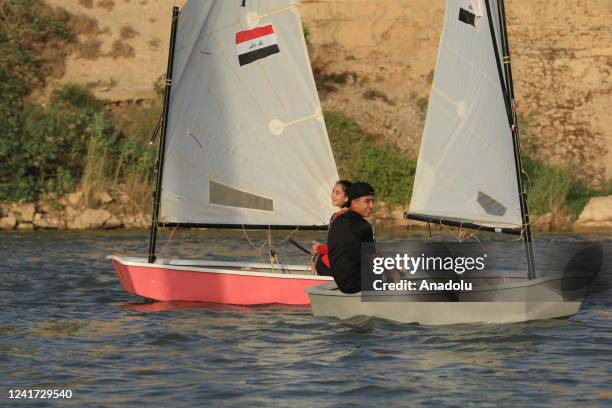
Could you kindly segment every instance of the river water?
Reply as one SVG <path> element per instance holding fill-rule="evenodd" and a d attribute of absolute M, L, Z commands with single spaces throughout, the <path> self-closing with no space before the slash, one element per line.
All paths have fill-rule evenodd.
<path fill-rule="evenodd" d="M 610 289 L 596 291 L 587 297 L 580 312 L 571 318 L 505 325 L 463 325 L 432 327 L 391 323 L 379 320 L 344 322 L 314 318 L 306 307 L 266 306 L 252 308 L 193 304 L 149 302 L 123 292 L 106 255 L 114 253 L 143 256 L 148 239 L 146 232 L 34 233 L 0 233 L 0 406 L 127 406 L 147 404 L 154 406 L 271 406 L 286 407 L 379 406 L 448 406 L 587 407 L 612 405 L 612 298 Z M 250 259 L 259 252 L 252 249 L 240 231 L 215 232 L 207 231 L 199 233 L 177 232 L 171 241 L 178 243 L 166 246 L 167 232 L 158 247 L 167 255 L 201 259 L 213 255 L 229 260 Z M 9 399 L 12 389 L 45 389 L 72 390 L 71 400 Z M 286 244 L 277 244 L 281 262 L 307 262 L 303 255 Z M 402 235 L 391 231 L 379 233 L 379 240 L 402 240 Z M 303 243 L 322 236 L 316 233 L 299 233 L 293 237 Z M 254 245 L 263 243 L 264 234 L 250 234 Z M 597 237 L 611 243 L 612 234 Z"/>

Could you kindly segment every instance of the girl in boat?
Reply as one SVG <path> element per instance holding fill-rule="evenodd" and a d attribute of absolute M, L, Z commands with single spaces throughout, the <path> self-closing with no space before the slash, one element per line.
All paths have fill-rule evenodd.
<path fill-rule="evenodd" d="M 348 190 L 352 183 L 347 180 L 338 180 L 332 189 L 331 196 L 332 204 L 340 208 L 340 210 L 331 216 L 329 224 L 331 225 L 335 218 L 347 211 L 346 203 L 348 202 Z M 312 251 L 315 256 L 315 270 L 318 275 L 323 276 L 331 276 L 330 263 L 328 255 L 328 248 L 327 244 L 322 244 L 313 240 L 313 246 Z"/>

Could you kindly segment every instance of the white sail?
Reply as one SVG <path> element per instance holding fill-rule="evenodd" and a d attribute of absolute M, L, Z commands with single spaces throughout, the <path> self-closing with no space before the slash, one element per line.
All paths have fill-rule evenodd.
<path fill-rule="evenodd" d="M 160 223 L 314 226 L 326 224 L 334 210 L 330 202 L 329 194 L 338 176 L 321 109 L 307 52 L 298 10 L 294 0 L 247 0 L 243 8 L 241 0 L 206 1 L 191 0 L 182 8 L 178 23 L 173 80 L 162 183 Z"/>
<path fill-rule="evenodd" d="M 492 39 L 485 0 L 447 0 L 443 32 L 441 37 L 435 74 L 430 96 L 426 122 L 420 150 L 412 197 L 409 212 L 431 218 L 457 221 L 498 228 L 521 228 L 522 221 L 512 136 Z M 501 43 L 497 0 L 489 0 L 498 48 Z"/>

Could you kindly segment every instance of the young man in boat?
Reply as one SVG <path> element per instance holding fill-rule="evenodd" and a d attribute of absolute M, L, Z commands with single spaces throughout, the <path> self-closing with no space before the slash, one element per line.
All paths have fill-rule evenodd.
<path fill-rule="evenodd" d="M 345 293 L 356 293 L 361 291 L 361 252 L 363 243 L 371 243 L 373 251 L 374 236 L 372 227 L 369 222 L 365 219 L 371 215 L 374 205 L 375 192 L 372 186 L 364 182 L 356 182 L 350 186 L 348 192 L 347 211 L 337 216 L 331 224 L 328 234 L 328 240 L 329 256 L 332 275 L 339 289 Z"/>

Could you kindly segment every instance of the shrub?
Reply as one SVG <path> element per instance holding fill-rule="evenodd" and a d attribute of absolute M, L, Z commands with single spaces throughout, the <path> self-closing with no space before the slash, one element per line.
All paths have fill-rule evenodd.
<path fill-rule="evenodd" d="M 303 33 L 306 45 L 310 45 L 310 30 L 308 26 L 304 25 L 303 28 Z"/>
<path fill-rule="evenodd" d="M 426 114 L 428 107 L 428 98 L 424 97 L 419 97 L 417 100 L 416 105 L 417 103 L 417 107 L 422 114 Z"/>
<path fill-rule="evenodd" d="M 89 198 L 97 185 L 106 186 L 117 183 L 135 172 L 144 174 L 143 179 L 149 180 L 155 154 L 155 150 L 136 138 L 127 136 L 114 124 L 113 119 L 105 110 L 103 104 L 86 89 L 75 85 L 66 85 L 53 93 L 50 106 L 46 109 L 30 104 L 25 105 L 19 119 L 19 135 L 11 145 L 0 143 L 0 155 L 8 160 L 2 161 L 6 169 L 0 187 L 0 199 L 11 200 L 34 200 L 41 194 L 52 192 L 61 194 L 81 187 Z"/>
<path fill-rule="evenodd" d="M 358 78 L 357 74 L 353 72 L 330 73 L 326 71 L 325 67 L 318 66 L 317 64 L 313 64 L 313 73 L 319 94 L 323 97 L 328 93 L 337 91 L 339 85 L 344 85 L 357 80 Z"/>
<path fill-rule="evenodd" d="M 157 38 L 154 38 L 149 41 L 149 46 L 152 48 L 156 49 L 160 47 L 161 41 L 161 40 Z"/>
<path fill-rule="evenodd" d="M 135 50 L 131 45 L 124 42 L 120 39 L 118 39 L 113 42 L 111 51 L 109 55 L 114 59 L 121 58 L 121 57 L 126 58 L 135 58 Z"/>
<path fill-rule="evenodd" d="M 380 91 L 370 88 L 368 88 L 362 95 L 365 99 L 370 100 L 380 100 L 390 105 L 395 105 L 395 104 L 392 100 L 387 97 L 387 95 Z"/>
<path fill-rule="evenodd" d="M 88 39 L 83 42 L 80 42 L 77 47 L 78 56 L 83 59 L 94 60 L 101 56 L 101 50 L 102 42 L 96 39 Z"/>
<path fill-rule="evenodd" d="M 139 34 L 130 26 L 123 26 L 120 31 L 120 38 L 125 40 L 130 39 L 131 39 L 137 36 Z"/>
<path fill-rule="evenodd" d="M 95 20 L 75 18 L 64 11 L 53 9 L 40 0 L 0 0 L 0 116 L 3 132 L 0 142 L 0 200 L 36 200 L 41 194 L 69 192 L 80 186 L 89 196 L 97 185 L 110 185 L 125 181 L 129 183 L 143 182 L 150 188 L 155 149 L 147 146 L 140 127 L 124 128 L 107 112 L 103 103 L 84 87 L 71 83 L 53 91 L 47 108 L 26 101 L 33 89 L 44 86 L 48 76 L 54 72 L 54 66 L 63 66 L 65 55 L 70 51 L 68 46 L 76 43 L 75 29 L 96 29 Z M 159 114 L 159 106 L 154 106 L 134 112 L 133 118 L 150 126 L 149 135 Z"/>
<path fill-rule="evenodd" d="M 25 98 L 37 87 L 45 86 L 47 76 L 61 74 L 64 64 L 64 58 L 68 51 L 68 44 L 75 42 L 75 37 L 67 25 L 70 16 L 64 11 L 53 9 L 40 0 L 0 0 L 0 122 L 3 128 L 0 140 L 0 199 L 16 199 L 29 197 L 33 195 L 28 177 L 28 151 L 24 151 L 23 147 L 37 148 L 36 144 L 28 139 L 25 121 L 28 117 L 40 115 L 39 109 L 25 102 Z"/>
<path fill-rule="evenodd" d="M 104 9 L 108 12 L 112 11 L 115 5 L 114 1 L 112 0 L 99 0 L 97 4 L 98 7 Z"/>
<path fill-rule="evenodd" d="M 161 100 L 155 100 L 151 102 L 145 102 L 138 104 L 127 105 L 117 109 L 113 113 L 113 121 L 120 130 L 131 137 L 140 142 L 149 142 L 153 131 L 156 127 L 160 118 L 162 110 L 162 104 Z"/>
<path fill-rule="evenodd" d="M 93 0 L 79 0 L 78 3 L 82 6 L 89 9 L 93 8 Z"/>
<path fill-rule="evenodd" d="M 46 78 L 51 75 L 59 75 L 63 73 L 64 61 L 65 57 L 70 51 L 68 45 L 75 42 L 76 38 L 68 26 L 70 15 L 63 10 L 50 7 L 40 0 L 0 0 L 0 69 L 11 77 L 10 86 L 16 86 L 20 81 L 28 91 L 33 87 L 43 85 Z"/>
<path fill-rule="evenodd" d="M 373 185 L 377 192 L 377 196 L 388 204 L 399 205 L 405 204 L 410 198 L 416 166 L 415 160 L 398 151 L 394 146 L 376 141 L 374 136 L 366 133 L 351 119 L 335 112 L 326 112 L 325 118 L 340 177 L 352 180 L 364 180 Z"/>
<path fill-rule="evenodd" d="M 416 161 L 413 159 L 399 152 L 392 146 L 384 145 L 386 146 L 373 146 L 366 150 L 356 164 L 357 170 L 362 176 L 363 179 L 371 182 L 375 187 L 378 196 L 387 203 L 395 205 L 402 205 L 407 203 L 410 199 L 412 192 L 412 187 L 416 170 Z"/>
<path fill-rule="evenodd" d="M 87 112 L 95 112 L 103 110 L 104 106 L 102 102 L 93 95 L 88 89 L 76 84 L 67 84 L 53 92 L 51 99 L 51 103 L 72 110 L 79 110 Z"/>
<path fill-rule="evenodd" d="M 78 15 L 71 15 L 67 24 L 71 31 L 73 35 L 78 36 L 85 36 L 91 39 L 95 39 L 96 35 L 102 32 L 99 28 L 97 20 L 84 14 Z"/>
<path fill-rule="evenodd" d="M 571 170 L 557 165 L 546 164 L 526 157 L 522 163 L 528 176 L 525 181 L 527 188 L 528 205 L 531 214 L 539 215 L 560 210 L 567 210 L 572 218 L 577 218 L 591 197 L 606 195 L 612 193 L 610 188 L 597 190 L 586 187 L 574 174 Z"/>

